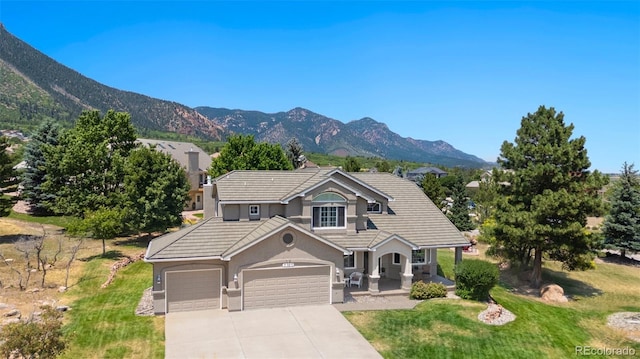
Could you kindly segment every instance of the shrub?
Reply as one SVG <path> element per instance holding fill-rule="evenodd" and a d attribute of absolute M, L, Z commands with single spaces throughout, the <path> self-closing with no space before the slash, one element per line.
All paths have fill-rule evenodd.
<path fill-rule="evenodd" d="M 410 299 L 427 299 L 445 297 L 447 293 L 447 288 L 441 283 L 425 283 L 422 281 L 418 281 L 412 285 L 410 293 Z"/>
<path fill-rule="evenodd" d="M 2 330 L 4 341 L 0 346 L 0 355 L 8 358 L 12 357 L 21 358 L 55 358 L 64 351 L 66 345 L 63 340 L 61 326 L 62 328 L 61 318 L 62 314 L 49 306 L 43 307 L 42 318 L 39 322 L 33 319 L 26 322 L 12 323 L 6 325 Z"/>
<path fill-rule="evenodd" d="M 480 300 L 486 299 L 489 295 L 489 291 L 497 284 L 499 277 L 499 272 L 496 265 L 482 260 L 464 260 L 454 268 L 456 284 L 456 289 L 455 293 L 463 299 Z"/>

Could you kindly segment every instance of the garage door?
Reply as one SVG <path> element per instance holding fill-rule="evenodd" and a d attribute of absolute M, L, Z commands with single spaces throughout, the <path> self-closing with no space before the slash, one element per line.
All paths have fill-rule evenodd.
<path fill-rule="evenodd" d="M 330 266 L 315 266 L 313 267 L 294 267 L 258 270 L 243 270 L 243 309 L 270 308 L 314 304 L 330 304 Z"/>
<path fill-rule="evenodd" d="M 209 270 L 171 271 L 166 273 L 166 290 L 167 312 L 191 311 L 195 310 L 216 309 L 220 308 L 221 269 L 211 269 Z"/>

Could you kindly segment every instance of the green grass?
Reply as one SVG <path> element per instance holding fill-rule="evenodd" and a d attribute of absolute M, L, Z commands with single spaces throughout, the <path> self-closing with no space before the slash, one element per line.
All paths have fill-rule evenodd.
<path fill-rule="evenodd" d="M 65 228 L 74 220 L 74 217 L 68 216 L 34 216 L 29 214 L 19 213 L 12 210 L 8 217 L 14 219 L 19 220 L 36 223 L 54 225 Z"/>
<path fill-rule="evenodd" d="M 203 213 L 196 213 L 192 214 L 193 216 L 201 219 L 203 218 Z"/>
<path fill-rule="evenodd" d="M 346 317 L 385 358 L 535 358 L 575 358 L 575 346 L 591 346 L 597 348 L 633 348 L 640 353 L 640 343 L 630 341 L 620 332 L 607 327 L 606 318 L 609 314 L 620 311 L 640 311 L 640 271 L 636 268 L 610 264 L 599 264 L 596 270 L 581 272 L 563 272 L 557 262 L 545 263 L 544 275 L 545 281 L 557 283 L 565 288 L 565 293 L 575 299 L 568 303 L 553 305 L 541 301 L 537 298 L 514 294 L 502 284 L 492 290 L 491 294 L 495 300 L 516 315 L 517 320 L 503 326 L 492 326 L 484 324 L 477 319 L 478 314 L 486 308 L 486 304 L 470 301 L 441 299 L 425 301 L 412 310 L 399 310 L 345 313 Z M 438 257 L 441 272 L 446 275 L 453 272 L 453 251 L 439 250 Z"/>
<path fill-rule="evenodd" d="M 99 288 L 106 279 L 113 260 L 96 257 L 88 262 L 78 285 L 70 290 L 69 295 L 80 298 L 71 304 L 72 309 L 69 313 L 69 323 L 64 326 L 65 336 L 69 344 L 68 350 L 64 353 L 63 358 L 164 358 L 164 319 L 160 317 L 143 317 L 135 315 L 135 311 L 144 289 L 152 285 L 152 268 L 150 264 L 139 261 L 120 270 L 111 285 L 104 289 Z"/>

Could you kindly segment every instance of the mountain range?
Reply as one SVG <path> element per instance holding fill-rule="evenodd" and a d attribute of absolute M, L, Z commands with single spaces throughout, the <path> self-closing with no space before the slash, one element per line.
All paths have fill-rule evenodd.
<path fill-rule="evenodd" d="M 402 137 L 389 129 L 387 125 L 368 117 L 345 123 L 302 108 L 295 108 L 285 112 L 269 113 L 208 107 L 191 108 L 184 105 L 106 86 L 82 75 L 78 72 L 61 64 L 14 36 L 0 22 L 0 126 L 5 127 L 33 125 L 47 117 L 72 123 L 84 109 L 95 109 L 105 112 L 110 109 L 129 112 L 134 124 L 143 134 L 145 130 L 164 131 L 190 135 L 209 140 L 221 140 L 232 133 L 253 134 L 257 140 L 283 144 L 293 137 L 297 138 L 306 151 L 339 155 L 380 157 L 444 165 L 450 167 L 457 166 L 477 168 L 489 165 L 484 160 L 456 149 L 445 141 L 428 141 Z"/>

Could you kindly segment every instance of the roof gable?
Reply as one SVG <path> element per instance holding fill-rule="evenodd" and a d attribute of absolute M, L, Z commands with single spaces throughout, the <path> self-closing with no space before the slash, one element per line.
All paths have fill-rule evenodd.
<path fill-rule="evenodd" d="M 289 228 L 302 233 L 323 243 L 337 250 L 342 252 L 346 255 L 351 253 L 350 251 L 326 239 L 300 227 L 285 218 L 279 216 L 275 216 L 264 222 L 262 224 L 242 238 L 223 253 L 223 260 L 229 260 L 234 256 L 250 248 L 277 233 Z"/>

